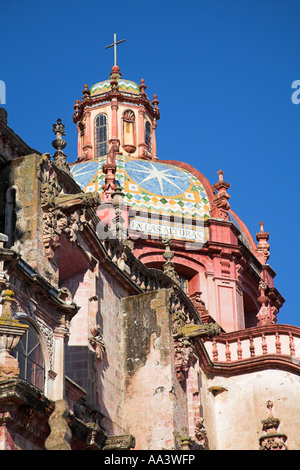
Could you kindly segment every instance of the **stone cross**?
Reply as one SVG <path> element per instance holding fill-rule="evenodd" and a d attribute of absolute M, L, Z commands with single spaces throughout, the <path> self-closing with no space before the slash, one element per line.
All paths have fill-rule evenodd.
<path fill-rule="evenodd" d="M 113 44 L 106 46 L 106 49 L 112 47 L 114 47 L 114 64 L 116 67 L 117 63 L 117 45 L 121 43 L 126 41 L 126 39 L 123 39 L 119 41 L 117 41 L 116 34 L 114 34 L 114 40 Z"/>

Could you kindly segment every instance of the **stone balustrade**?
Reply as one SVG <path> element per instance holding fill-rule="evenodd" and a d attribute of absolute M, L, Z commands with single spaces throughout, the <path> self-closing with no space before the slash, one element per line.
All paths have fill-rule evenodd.
<path fill-rule="evenodd" d="M 286 325 L 274 324 L 228 333 L 223 333 L 211 339 L 205 340 L 205 346 L 210 358 L 213 363 L 236 363 L 244 360 L 248 360 L 260 358 L 271 355 L 280 358 L 285 358 L 291 361 L 295 364 L 300 364 L 300 328 L 294 326 Z"/>

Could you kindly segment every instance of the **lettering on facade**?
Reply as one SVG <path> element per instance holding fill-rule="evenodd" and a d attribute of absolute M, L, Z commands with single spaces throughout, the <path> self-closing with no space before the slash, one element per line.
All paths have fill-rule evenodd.
<path fill-rule="evenodd" d="M 149 236 L 154 238 L 166 236 L 176 239 L 189 241 L 193 241 L 199 243 L 205 243 L 205 234 L 204 230 L 203 223 L 200 222 L 195 225 L 188 224 L 184 223 L 173 223 L 170 221 L 154 219 L 148 219 L 136 217 L 130 218 L 130 223 L 129 228 L 135 231 L 140 232 L 142 238 L 148 238 Z"/>

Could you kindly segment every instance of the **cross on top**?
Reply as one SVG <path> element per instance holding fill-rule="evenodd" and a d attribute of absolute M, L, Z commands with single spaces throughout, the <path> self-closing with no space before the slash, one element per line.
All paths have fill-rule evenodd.
<path fill-rule="evenodd" d="M 113 44 L 106 46 L 106 49 L 112 47 L 114 47 L 114 64 L 116 67 L 117 63 L 117 45 L 121 43 L 126 41 L 126 39 L 123 39 L 119 41 L 117 41 L 116 34 L 114 34 L 114 40 Z"/>

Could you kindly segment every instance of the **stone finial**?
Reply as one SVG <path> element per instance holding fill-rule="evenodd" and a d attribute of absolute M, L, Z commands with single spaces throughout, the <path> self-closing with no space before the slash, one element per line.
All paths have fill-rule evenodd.
<path fill-rule="evenodd" d="M 266 264 L 266 263 L 269 258 L 270 254 L 269 250 L 270 246 L 268 242 L 267 242 L 269 238 L 269 232 L 265 232 L 264 229 L 264 223 L 260 221 L 260 231 L 256 234 L 256 238 L 258 242 L 256 251 L 259 259 L 262 263 L 262 264 Z"/>
<path fill-rule="evenodd" d="M 222 218 L 226 220 L 228 220 L 228 210 L 230 209 L 230 205 L 228 201 L 230 199 L 230 195 L 225 191 L 232 185 L 224 181 L 223 176 L 224 172 L 220 169 L 218 172 L 219 177 L 219 181 L 213 185 L 213 189 L 216 191 L 216 195 L 214 199 L 214 204 L 217 206 L 219 213 L 218 215 Z"/>
<path fill-rule="evenodd" d="M 147 87 L 145 84 L 145 81 L 142 77 L 141 81 L 141 85 L 140 83 L 139 87 L 141 91 L 141 93 L 144 97 L 146 95 L 145 91 Z"/>
<path fill-rule="evenodd" d="M 84 99 L 88 98 L 90 94 L 90 90 L 88 89 L 88 85 L 86 84 L 84 84 L 84 88 L 82 92 L 83 98 Z"/>
<path fill-rule="evenodd" d="M 113 74 L 111 78 L 112 78 L 110 82 L 111 88 L 111 92 L 116 93 L 120 92 L 119 91 L 119 87 L 116 74 Z"/>
<path fill-rule="evenodd" d="M 153 104 L 154 109 L 158 110 L 159 109 L 158 107 L 159 101 L 157 100 L 157 96 L 155 93 L 153 96 L 152 106 Z"/>
<path fill-rule="evenodd" d="M 178 284 L 179 284 L 179 277 L 175 270 L 175 267 L 172 261 L 172 260 L 174 256 L 174 252 L 172 252 L 170 248 L 171 246 L 171 241 L 169 237 L 166 236 L 162 238 L 162 242 L 165 247 L 165 250 L 162 256 L 166 261 L 166 262 L 163 266 L 163 270 L 165 274 L 166 274 L 173 280 Z"/>
<path fill-rule="evenodd" d="M 171 246 L 171 242 L 170 238 L 165 236 L 165 237 L 162 238 L 162 242 L 165 247 L 165 251 L 163 254 L 164 259 L 168 262 L 172 261 L 172 260 L 174 256 L 174 252 L 172 252 L 170 248 Z"/>
<path fill-rule="evenodd" d="M 12 356 L 11 352 L 16 346 L 21 338 L 28 329 L 28 325 L 21 324 L 19 321 L 13 318 L 12 310 L 12 306 L 15 301 L 14 296 L 14 292 L 7 288 L 1 295 L 2 312 L 0 318 L 0 378 L 16 378 L 19 374 L 19 367 L 17 359 Z"/>
<path fill-rule="evenodd" d="M 102 186 L 103 192 L 102 194 L 103 202 L 112 202 L 112 195 L 117 185 L 116 186 L 115 176 L 117 168 L 116 163 L 116 147 L 112 144 L 108 152 L 107 156 L 106 163 L 102 165 L 102 170 L 105 175 L 105 181 Z"/>
<path fill-rule="evenodd" d="M 70 441 L 71 443 L 72 434 L 68 424 L 67 419 L 69 415 L 69 410 L 67 402 L 63 399 L 55 401 L 55 408 L 49 419 L 49 424 L 51 431 L 45 442 L 45 450 L 71 450 Z"/>
<path fill-rule="evenodd" d="M 1 293 L 2 298 L 1 301 L 2 307 L 2 311 L 1 318 L 6 320 L 11 319 L 13 318 L 12 313 L 12 306 L 15 301 L 14 297 L 14 293 L 11 289 L 7 289 Z"/>
<path fill-rule="evenodd" d="M 65 127 L 62 123 L 62 121 L 59 117 L 56 124 L 53 124 L 53 131 L 56 135 L 56 139 L 52 142 L 52 146 L 56 149 L 56 151 L 54 155 L 54 161 L 57 166 L 62 169 L 69 172 L 69 166 L 66 161 L 67 156 L 66 155 L 63 151 L 67 144 L 65 140 L 62 137 L 67 134 L 65 132 Z"/>
<path fill-rule="evenodd" d="M 274 405 L 272 401 L 268 400 L 266 404 L 268 410 L 268 417 L 261 421 L 262 425 L 262 429 L 266 434 L 259 438 L 260 450 L 287 450 L 287 447 L 285 443 L 287 439 L 287 435 L 277 432 L 280 424 L 280 420 L 274 417 L 272 410 Z"/>
<path fill-rule="evenodd" d="M 112 78 L 114 74 L 115 76 L 115 78 L 122 78 L 122 75 L 120 71 L 120 67 L 118 65 L 114 65 L 114 67 L 113 65 L 111 69 L 110 78 Z"/>
<path fill-rule="evenodd" d="M 55 135 L 56 133 L 56 138 L 52 143 L 53 147 L 58 150 L 61 150 L 66 147 L 67 143 L 62 139 L 62 136 L 66 135 L 65 131 L 65 127 L 62 123 L 62 121 L 59 117 L 56 124 L 53 124 L 53 131 Z"/>
<path fill-rule="evenodd" d="M 79 102 L 80 103 L 78 99 L 77 100 L 76 98 L 75 103 L 73 107 L 75 111 L 74 115 L 77 115 L 79 112 L 80 106 Z"/>
<path fill-rule="evenodd" d="M 125 194 L 123 192 L 121 187 L 119 186 L 118 185 L 115 189 L 114 193 L 112 195 L 112 205 L 116 208 L 120 207 L 124 205 L 124 198 Z"/>
<path fill-rule="evenodd" d="M 112 204 L 115 209 L 115 213 L 116 215 L 114 219 L 113 220 L 115 228 L 115 234 L 117 239 L 121 240 L 126 239 L 126 236 L 123 224 L 125 221 L 122 216 L 122 211 L 124 204 L 124 199 L 125 195 L 123 192 L 121 187 L 117 186 L 111 196 L 111 200 Z"/>
<path fill-rule="evenodd" d="M 258 286 L 259 295 L 257 299 L 261 305 L 257 315 L 258 322 L 258 326 L 261 326 L 271 324 L 276 324 L 277 320 L 274 308 L 272 308 L 270 303 L 270 299 L 268 295 L 268 286 L 262 274 L 262 276 Z"/>

